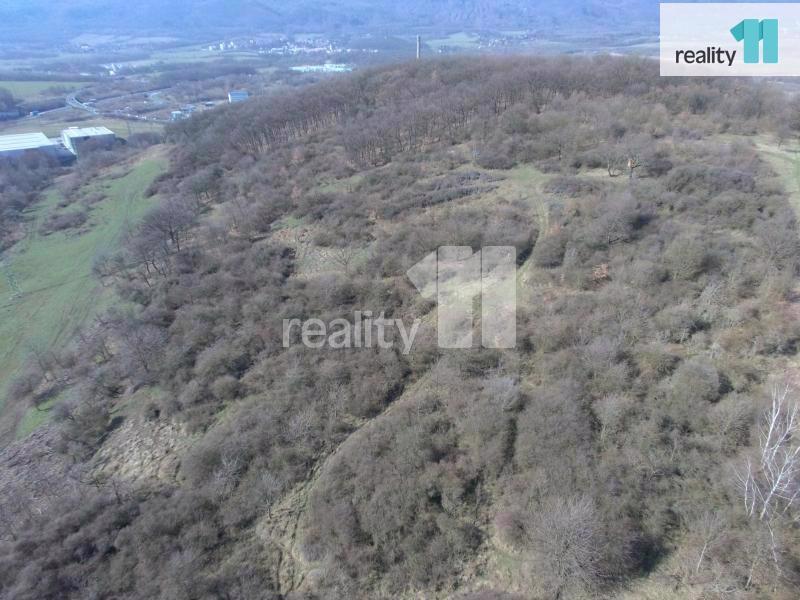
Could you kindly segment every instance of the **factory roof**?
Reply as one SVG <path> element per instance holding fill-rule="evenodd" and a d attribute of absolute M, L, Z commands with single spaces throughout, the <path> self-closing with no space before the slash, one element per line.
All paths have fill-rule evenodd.
<path fill-rule="evenodd" d="M 62 134 L 67 137 L 86 137 L 110 135 L 115 135 L 114 132 L 107 128 L 102 126 L 100 127 L 91 127 L 81 128 L 73 127 L 63 130 Z"/>
<path fill-rule="evenodd" d="M 39 132 L 33 133 L 17 134 L 0 136 L 0 152 L 17 151 L 33 149 L 44 147 L 54 146 L 56 144 L 43 133 Z"/>
<path fill-rule="evenodd" d="M 249 98 L 249 92 L 244 90 L 233 90 L 228 93 L 229 100 L 245 100 Z"/>

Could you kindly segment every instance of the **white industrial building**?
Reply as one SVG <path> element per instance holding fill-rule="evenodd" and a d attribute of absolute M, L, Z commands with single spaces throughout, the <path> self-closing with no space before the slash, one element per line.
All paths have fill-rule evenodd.
<path fill-rule="evenodd" d="M 62 131 L 62 142 L 64 146 L 75 155 L 78 155 L 81 147 L 90 142 L 93 147 L 112 147 L 116 139 L 114 132 L 105 127 L 92 127 L 84 128 L 72 127 Z"/>
<path fill-rule="evenodd" d="M 72 162 L 86 144 L 90 144 L 94 148 L 111 148 L 115 144 L 116 136 L 113 131 L 105 127 L 95 127 L 83 128 L 73 127 L 68 129 L 62 130 L 60 138 L 51 139 L 41 132 L 6 135 L 0 135 L 0 158 L 17 158 L 29 153 L 35 153 L 44 154 L 64 162 Z"/>
<path fill-rule="evenodd" d="M 228 96 L 228 100 L 230 104 L 246 101 L 249 97 L 249 93 L 244 90 L 234 90 L 229 92 Z"/>
<path fill-rule="evenodd" d="M 0 157 L 7 158 L 14 158 L 22 156 L 27 152 L 41 152 L 52 156 L 58 158 L 61 152 L 61 147 L 56 141 L 49 139 L 44 133 L 38 132 L 32 133 L 16 134 L 0 136 Z"/>

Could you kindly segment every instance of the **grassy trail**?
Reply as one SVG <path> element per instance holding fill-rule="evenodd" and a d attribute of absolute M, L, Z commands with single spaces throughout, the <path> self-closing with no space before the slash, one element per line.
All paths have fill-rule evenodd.
<path fill-rule="evenodd" d="M 762 156 L 782 179 L 790 200 L 791 205 L 800 220 L 800 148 L 780 146 L 764 141 L 757 141 L 756 146 Z"/>
<path fill-rule="evenodd" d="M 87 192 L 98 191 L 106 195 L 106 199 L 95 205 L 90 212 L 89 227 L 79 232 L 69 231 L 43 235 L 38 232 L 41 222 L 56 209 L 61 196 L 54 188 L 32 213 L 27 237 L 3 254 L 3 267 L 0 271 L 0 410 L 5 406 L 10 382 L 34 349 L 45 350 L 59 347 L 66 343 L 80 326 L 108 304 L 111 295 L 92 276 L 93 261 L 98 254 L 115 250 L 126 227 L 134 224 L 154 203 L 143 195 L 152 180 L 165 169 L 165 161 L 157 156 L 150 156 L 138 162 L 122 178 L 110 173 L 88 186 Z M 34 409 L 25 414 L 17 430 L 17 435 L 25 435 L 46 417 L 46 413 Z"/>
<path fill-rule="evenodd" d="M 774 143 L 763 140 L 756 140 L 756 146 L 761 155 L 781 179 L 788 196 L 788 200 L 799 223 L 800 221 L 800 149 L 796 146 L 789 147 L 785 145 L 779 146 Z M 785 376 L 795 385 L 800 386 L 800 358 L 796 355 L 788 360 L 785 369 Z M 800 318 L 800 281 L 795 280 L 795 284 L 793 298 L 790 303 L 790 311 L 796 318 Z"/>

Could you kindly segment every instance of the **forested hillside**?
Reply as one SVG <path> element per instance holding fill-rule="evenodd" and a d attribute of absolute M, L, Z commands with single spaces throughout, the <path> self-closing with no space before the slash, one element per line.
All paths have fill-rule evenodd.
<path fill-rule="evenodd" d="M 171 167 L 149 190 L 162 199 L 116 254 L 98 258 L 94 271 L 122 300 L 76 339 L 69 351 L 32 362 L 12 402 L 36 404 L 57 386 L 56 421 L 0 453 L 0 596 L 10 599 L 527 598 L 795 598 L 800 570 L 798 493 L 796 395 L 798 229 L 784 182 L 760 156 L 756 143 L 795 144 L 798 108 L 769 86 L 737 81 L 660 78 L 652 61 L 605 59 L 467 59 L 416 62 L 335 78 L 311 87 L 210 111 L 169 127 Z M 517 254 L 517 348 L 445 350 L 436 345 L 436 305 L 418 295 L 405 272 L 439 246 L 515 246 Z M 318 349 L 282 342 L 284 319 L 352 319 L 356 310 L 423 323 L 410 354 L 395 348 Z"/>

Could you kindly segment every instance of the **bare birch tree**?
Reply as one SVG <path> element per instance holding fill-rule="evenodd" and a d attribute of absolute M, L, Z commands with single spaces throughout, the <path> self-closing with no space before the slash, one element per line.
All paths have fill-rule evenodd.
<path fill-rule="evenodd" d="M 756 456 L 747 460 L 745 466 L 736 473 L 746 514 L 752 519 L 763 526 L 769 535 L 769 554 L 777 573 L 781 574 L 781 549 L 780 540 L 783 530 L 800 521 L 800 514 L 797 510 L 800 496 L 800 405 L 793 396 L 793 390 L 788 384 L 773 386 L 771 393 L 771 405 L 765 412 L 759 428 L 759 444 Z M 760 556 L 752 556 L 753 566 L 759 560 Z"/>
<path fill-rule="evenodd" d="M 745 510 L 748 516 L 764 521 L 780 516 L 787 516 L 797 521 L 798 516 L 793 514 L 797 506 L 800 493 L 800 405 L 791 395 L 792 389 L 787 385 L 773 387 L 771 395 L 771 407 L 764 413 L 763 421 L 759 428 L 759 448 L 756 460 L 748 459 L 744 469 L 736 474 L 742 487 Z"/>

